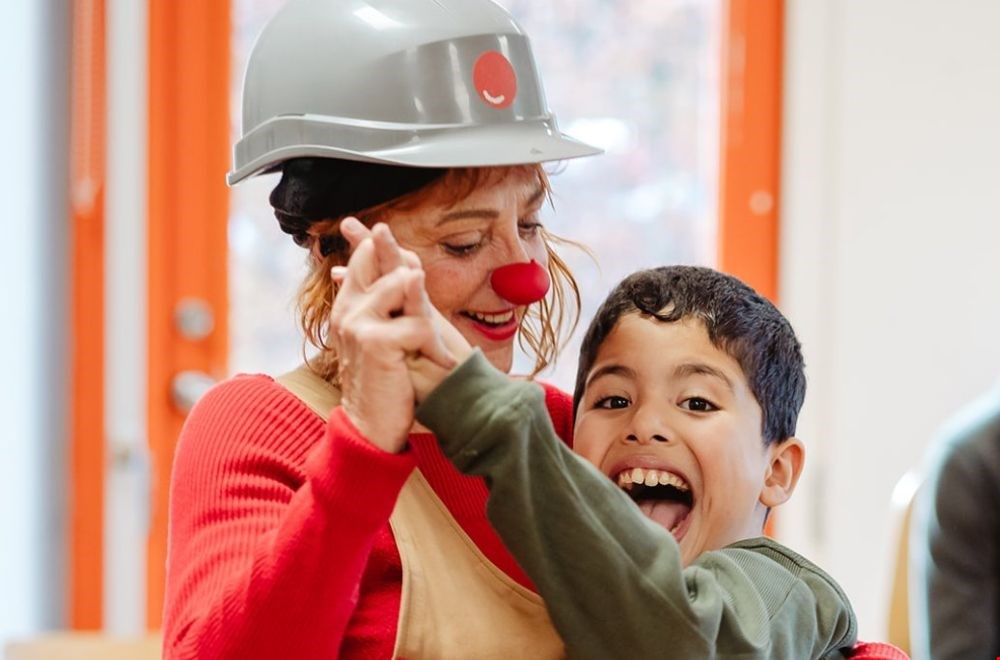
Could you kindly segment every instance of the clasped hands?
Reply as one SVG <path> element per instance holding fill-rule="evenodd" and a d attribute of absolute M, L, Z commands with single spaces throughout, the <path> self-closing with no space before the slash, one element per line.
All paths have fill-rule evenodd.
<path fill-rule="evenodd" d="M 341 405 L 350 420 L 371 443 L 391 453 L 401 451 L 413 426 L 415 406 L 448 375 L 451 370 L 471 353 L 472 348 L 461 334 L 431 304 L 424 285 L 424 273 L 417 255 L 400 247 L 386 224 L 377 224 L 370 230 L 353 217 L 340 222 L 340 232 L 352 247 L 352 253 L 347 265 L 333 267 L 331 277 L 340 285 L 330 314 L 329 341 L 336 352 L 342 392 Z"/>

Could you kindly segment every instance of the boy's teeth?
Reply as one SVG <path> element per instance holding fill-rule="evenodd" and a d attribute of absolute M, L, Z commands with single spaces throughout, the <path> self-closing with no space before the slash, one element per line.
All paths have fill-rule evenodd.
<path fill-rule="evenodd" d="M 486 314 L 474 312 L 467 312 L 470 317 L 483 322 L 496 325 L 507 323 L 513 318 L 514 312 L 515 311 L 511 310 L 506 312 L 498 314 Z"/>
<path fill-rule="evenodd" d="M 624 470 L 618 474 L 617 481 L 619 487 L 630 490 L 633 484 L 642 484 L 648 486 L 669 485 L 685 492 L 690 490 L 689 484 L 679 476 L 670 472 L 653 468 L 641 468 L 638 467 Z"/>

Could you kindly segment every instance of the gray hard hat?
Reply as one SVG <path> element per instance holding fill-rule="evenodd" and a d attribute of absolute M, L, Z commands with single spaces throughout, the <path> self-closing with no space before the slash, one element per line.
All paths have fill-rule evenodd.
<path fill-rule="evenodd" d="M 490 0 L 291 0 L 267 25 L 252 50 L 244 80 L 242 137 L 234 148 L 234 166 L 227 178 L 231 185 L 293 158 L 315 156 L 419 167 L 468 167 L 536 163 L 596 154 L 601 151 L 562 134 L 547 106 L 527 37 L 507 11 Z"/>

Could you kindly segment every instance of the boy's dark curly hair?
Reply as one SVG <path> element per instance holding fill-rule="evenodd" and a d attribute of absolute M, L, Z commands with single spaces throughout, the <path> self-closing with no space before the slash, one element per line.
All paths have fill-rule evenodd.
<path fill-rule="evenodd" d="M 692 317 L 703 323 L 711 342 L 738 362 L 763 413 L 762 434 L 766 445 L 795 435 L 797 417 L 804 399 L 806 384 L 801 346 L 790 324 L 772 303 L 736 278 L 708 268 L 687 266 L 669 266 L 640 271 L 625 278 L 607 297 L 589 326 L 581 346 L 574 397 L 574 411 L 579 405 L 587 378 L 601 346 L 623 315 L 635 312 L 652 321 L 669 323 Z"/>

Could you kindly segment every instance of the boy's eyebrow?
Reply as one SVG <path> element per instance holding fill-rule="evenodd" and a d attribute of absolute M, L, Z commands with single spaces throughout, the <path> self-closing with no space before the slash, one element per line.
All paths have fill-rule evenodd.
<path fill-rule="evenodd" d="M 634 379 L 636 375 L 634 370 L 622 365 L 616 364 L 610 364 L 598 368 L 591 373 L 587 379 L 585 385 L 585 389 L 591 385 L 593 381 L 604 376 L 611 375 L 616 375 Z"/>
<path fill-rule="evenodd" d="M 499 216 L 499 213 L 494 209 L 483 208 L 485 209 L 468 209 L 452 211 L 443 215 L 436 225 L 436 227 L 451 221 L 474 218 L 487 219 L 493 219 Z M 525 207 L 530 208 L 537 204 L 545 194 L 545 189 L 540 185 L 524 203 Z"/>
<path fill-rule="evenodd" d="M 674 377 L 679 378 L 694 375 L 707 375 L 721 379 L 730 391 L 734 390 L 733 384 L 731 380 L 723 371 L 704 363 L 684 363 L 676 367 L 674 371 Z"/>

